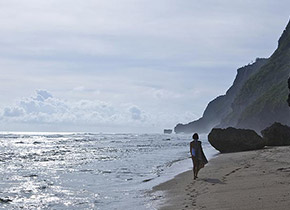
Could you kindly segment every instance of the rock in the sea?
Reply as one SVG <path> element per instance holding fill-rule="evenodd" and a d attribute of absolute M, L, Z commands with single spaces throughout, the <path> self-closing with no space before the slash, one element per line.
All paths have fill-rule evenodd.
<path fill-rule="evenodd" d="M 286 125 L 282 125 L 281 123 L 275 122 L 275 123 L 263 130 L 261 132 L 265 141 L 266 146 L 286 146 L 290 145 L 290 127 Z"/>
<path fill-rule="evenodd" d="M 217 128 L 212 129 L 212 130 L 208 136 L 208 139 L 211 145 L 222 153 L 236 152 L 243 151 L 253 150 L 257 149 L 261 149 L 265 146 L 264 141 L 261 136 L 258 135 L 255 131 L 247 129 L 238 129 L 231 127 L 225 129 Z"/>
<path fill-rule="evenodd" d="M 0 198 L 0 203 L 7 203 L 12 202 L 12 200 L 8 198 Z"/>

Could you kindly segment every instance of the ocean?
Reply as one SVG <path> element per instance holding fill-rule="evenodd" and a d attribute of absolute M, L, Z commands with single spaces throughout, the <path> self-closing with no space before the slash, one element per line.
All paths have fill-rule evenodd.
<path fill-rule="evenodd" d="M 154 209 L 154 199 L 150 198 L 147 192 L 154 186 L 170 179 L 182 172 L 193 168 L 189 152 L 190 135 L 164 134 L 114 134 L 92 133 L 27 133 L 1 132 L 0 137 L 0 191 L 0 209 L 98 209 L 103 210 L 120 209 L 133 210 Z M 205 153 L 209 159 L 218 152 L 210 146 L 205 135 L 200 136 Z"/>

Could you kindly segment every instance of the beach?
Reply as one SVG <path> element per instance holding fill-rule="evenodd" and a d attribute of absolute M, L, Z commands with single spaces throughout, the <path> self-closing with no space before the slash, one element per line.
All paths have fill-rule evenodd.
<path fill-rule="evenodd" d="M 260 150 L 234 153 L 220 154 L 215 158 L 211 159 L 207 165 L 200 172 L 197 180 L 193 180 L 193 174 L 191 170 L 178 175 L 173 179 L 154 187 L 151 193 L 159 196 L 157 209 L 164 210 L 203 209 L 245 210 L 258 209 L 289 209 L 290 203 L 290 162 L 289 157 L 290 149 L 289 145 L 284 147 L 269 147 Z"/>

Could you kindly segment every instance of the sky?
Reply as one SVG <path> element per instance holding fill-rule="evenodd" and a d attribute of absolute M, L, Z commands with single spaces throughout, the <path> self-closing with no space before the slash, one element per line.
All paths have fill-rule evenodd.
<path fill-rule="evenodd" d="M 173 128 L 178 123 L 187 123 L 201 117 L 208 103 L 217 96 L 224 94 L 233 82 L 238 68 L 252 62 L 258 57 L 269 57 L 276 48 L 278 39 L 289 20 L 290 0 L 235 0 L 181 0 L 25 0 L 0 0 L 0 131 L 54 131 L 129 133 L 160 133 L 165 128 Z"/>

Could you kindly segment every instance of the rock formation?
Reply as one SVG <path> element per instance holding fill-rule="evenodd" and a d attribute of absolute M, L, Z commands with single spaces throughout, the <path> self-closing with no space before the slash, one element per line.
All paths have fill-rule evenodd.
<path fill-rule="evenodd" d="M 255 131 L 247 129 L 238 129 L 230 127 L 225 129 L 216 128 L 212 129 L 212 130 L 208 136 L 208 139 L 211 145 L 222 153 L 236 152 L 252 150 L 260 149 L 264 147 L 264 141 Z"/>
<path fill-rule="evenodd" d="M 171 134 L 172 133 L 172 129 L 164 129 L 164 134 Z"/>
<path fill-rule="evenodd" d="M 261 131 L 262 134 L 265 141 L 266 146 L 286 146 L 290 145 L 290 128 L 289 126 L 283 125 L 280 123 L 275 122 L 274 124 Z"/>
<path fill-rule="evenodd" d="M 218 97 L 209 103 L 204 113 L 202 118 L 187 124 L 178 124 L 175 128 L 176 133 L 185 132 L 183 133 L 204 132 L 208 132 L 214 127 L 219 127 L 224 128 L 228 127 L 247 128 L 253 129 L 258 132 L 277 121 L 286 124 L 290 124 L 290 113 L 289 108 L 286 102 L 288 97 L 289 91 L 287 87 L 287 80 L 290 74 L 290 22 L 289 22 L 278 42 L 278 48 L 269 59 L 257 59 L 255 63 L 244 67 L 238 70 L 238 73 L 232 86 L 225 95 Z"/>
<path fill-rule="evenodd" d="M 205 133 L 209 132 L 212 128 L 219 124 L 223 118 L 227 117 L 232 111 L 231 105 L 233 102 L 236 96 L 244 84 L 249 78 L 251 76 L 257 72 L 262 66 L 266 64 L 267 60 L 262 58 L 257 58 L 255 63 L 242 67 L 237 70 L 237 75 L 232 86 L 228 90 L 225 95 L 219 96 L 215 99 L 209 103 L 204 112 L 202 118 L 187 124 L 178 124 L 174 129 L 176 133 L 192 133 L 196 132 Z"/>

